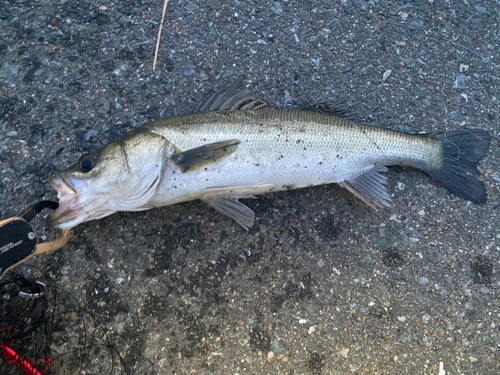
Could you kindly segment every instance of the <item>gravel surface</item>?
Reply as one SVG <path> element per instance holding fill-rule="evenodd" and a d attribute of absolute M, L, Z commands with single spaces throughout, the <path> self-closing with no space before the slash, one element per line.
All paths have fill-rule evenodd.
<path fill-rule="evenodd" d="M 336 185 L 266 195 L 247 202 L 259 218 L 250 233 L 199 201 L 137 213 L 122 213 L 78 226 L 65 249 L 31 261 L 49 275 L 64 297 L 56 308 L 64 322 L 52 336 L 53 374 L 315 374 L 497 374 L 500 367 L 500 302 L 499 298 L 500 226 L 499 102 L 500 98 L 500 4 L 499 0 L 397 1 L 371 0 L 265 1 L 171 0 L 167 8 L 156 72 L 152 70 L 155 43 L 161 17 L 162 1 L 7 0 L 0 3 L 0 218 L 10 217 L 41 198 L 55 199 L 55 192 L 48 187 L 47 177 L 73 163 L 81 153 L 96 149 L 129 130 L 148 121 L 189 111 L 206 92 L 240 80 L 254 88 L 256 94 L 277 107 L 328 100 L 344 103 L 365 122 L 405 132 L 437 132 L 468 127 L 490 130 L 494 140 L 479 169 L 489 195 L 486 205 L 472 205 L 456 197 L 419 170 L 391 167 L 388 176 L 394 207 L 376 212 Z M 41 238 L 56 236 L 37 222 Z M 5 373 L 15 374 L 15 369 L 2 363 Z M 24 273 L 37 272 L 23 265 Z"/>

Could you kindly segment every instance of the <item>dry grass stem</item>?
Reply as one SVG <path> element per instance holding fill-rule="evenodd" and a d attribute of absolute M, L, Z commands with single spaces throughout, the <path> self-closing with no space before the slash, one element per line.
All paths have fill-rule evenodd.
<path fill-rule="evenodd" d="M 168 2 L 168 0 L 165 0 L 163 8 L 162 16 L 161 21 L 159 28 L 156 46 L 155 51 L 153 66 L 153 71 L 155 71 L 158 53 L 161 37 L 162 30 L 167 6 Z"/>

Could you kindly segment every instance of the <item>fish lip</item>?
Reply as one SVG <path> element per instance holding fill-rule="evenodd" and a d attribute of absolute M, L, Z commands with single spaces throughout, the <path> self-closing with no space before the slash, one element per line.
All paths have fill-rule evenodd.
<path fill-rule="evenodd" d="M 58 195 L 63 192 L 61 190 L 65 189 L 69 189 L 72 194 L 77 195 L 77 192 L 75 188 L 70 184 L 68 182 L 64 177 L 62 174 L 54 174 L 49 177 L 49 185 L 58 192 Z"/>
<path fill-rule="evenodd" d="M 69 229 L 75 225 L 68 226 L 64 224 L 72 220 L 67 220 L 68 216 L 80 207 L 74 205 L 78 198 L 76 195 L 69 200 L 59 201 L 59 207 L 54 211 L 47 217 L 46 222 L 49 227 L 64 229 Z"/>
<path fill-rule="evenodd" d="M 106 209 L 107 200 L 101 195 L 89 194 L 88 187 L 88 181 L 79 179 L 66 178 L 61 174 L 49 176 L 49 185 L 57 191 L 59 202 L 59 207 L 48 216 L 45 223 L 50 227 L 62 229 L 70 229 L 83 222 L 106 216 L 114 212 Z"/>
<path fill-rule="evenodd" d="M 58 174 L 50 176 L 49 181 L 49 185 L 56 190 L 59 201 L 59 207 L 47 217 L 46 222 L 48 226 L 63 229 L 69 229 L 75 226 L 82 221 L 76 214 L 76 218 L 70 216 L 81 209 L 82 205 L 79 201 L 81 195 L 69 182 L 62 174 Z"/>
<path fill-rule="evenodd" d="M 68 210 L 62 212 L 58 214 L 55 211 L 48 216 L 46 220 L 46 223 L 49 227 L 63 229 L 70 229 L 77 225 L 81 221 L 70 220 L 66 220 L 66 216 L 67 216 L 72 212 Z"/>

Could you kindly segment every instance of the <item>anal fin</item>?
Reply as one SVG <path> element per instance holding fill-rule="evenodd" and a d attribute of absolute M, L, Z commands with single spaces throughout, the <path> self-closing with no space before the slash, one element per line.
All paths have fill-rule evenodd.
<path fill-rule="evenodd" d="M 239 202 L 237 198 L 225 197 L 219 197 L 215 198 L 206 198 L 201 200 L 219 212 L 231 218 L 241 225 L 244 229 L 248 231 L 250 227 L 254 225 L 255 216 L 254 212 L 247 206 Z"/>
<path fill-rule="evenodd" d="M 386 187 L 387 177 L 379 173 L 388 171 L 387 167 L 383 166 L 374 168 L 365 173 L 350 180 L 340 183 L 340 185 L 348 190 L 366 203 L 366 204 L 375 209 L 383 207 L 391 207 L 391 199 Z"/>

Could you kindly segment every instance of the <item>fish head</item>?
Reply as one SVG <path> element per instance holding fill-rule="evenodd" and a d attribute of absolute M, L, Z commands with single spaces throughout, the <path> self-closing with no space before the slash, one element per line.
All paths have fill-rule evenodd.
<path fill-rule="evenodd" d="M 64 229 L 69 229 L 83 222 L 99 219 L 118 211 L 134 211 L 139 210 L 152 198 L 161 179 L 161 174 L 167 155 L 173 147 L 165 138 L 149 132 L 133 131 L 113 142 L 94 154 L 85 154 L 73 165 L 63 172 L 51 176 L 48 183 L 56 190 L 59 201 L 59 207 L 48 217 L 47 222 L 49 226 Z"/>

